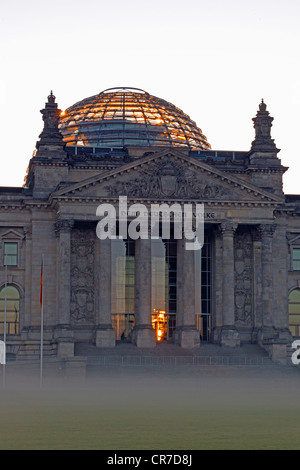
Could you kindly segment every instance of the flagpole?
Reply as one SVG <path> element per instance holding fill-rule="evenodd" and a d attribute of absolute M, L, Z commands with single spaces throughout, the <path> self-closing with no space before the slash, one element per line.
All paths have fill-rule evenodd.
<path fill-rule="evenodd" d="M 44 313 L 44 284 L 43 280 L 44 272 L 44 255 L 42 255 L 41 279 L 41 294 L 40 292 L 41 298 L 41 334 L 40 355 L 40 387 L 42 387 L 43 375 L 43 341 Z"/>

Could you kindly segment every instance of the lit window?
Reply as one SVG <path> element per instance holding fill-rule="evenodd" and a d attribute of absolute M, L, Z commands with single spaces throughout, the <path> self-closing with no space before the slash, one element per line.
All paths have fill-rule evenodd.
<path fill-rule="evenodd" d="M 4 334 L 4 328 L 5 316 L 6 318 L 6 334 L 19 334 L 19 308 L 20 298 L 18 290 L 14 287 L 9 285 L 1 289 L 0 294 L 0 334 Z"/>
<path fill-rule="evenodd" d="M 18 243 L 14 242 L 5 242 L 4 245 L 4 258 L 3 262 L 4 266 L 17 266 L 18 264 Z"/>

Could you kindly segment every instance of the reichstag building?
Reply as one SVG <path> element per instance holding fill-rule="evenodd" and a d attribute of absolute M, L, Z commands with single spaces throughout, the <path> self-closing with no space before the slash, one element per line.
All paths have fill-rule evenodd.
<path fill-rule="evenodd" d="M 179 107 L 139 89 L 120 87 L 106 90 L 76 103 L 64 111 L 60 110 L 52 91 L 42 111 L 43 128 L 28 166 L 23 187 L 0 187 L 0 337 L 6 334 L 7 352 L 17 359 L 40 357 L 41 308 L 43 312 L 44 357 L 73 357 L 78 343 L 88 343 L 100 348 L 114 348 L 118 342 L 131 342 L 138 348 L 154 348 L 159 342 L 174 343 L 186 349 L 197 348 L 210 341 L 223 347 L 238 348 L 245 343 L 258 343 L 273 359 L 284 358 L 289 345 L 300 333 L 300 195 L 283 194 L 282 177 L 287 170 L 278 156 L 279 150 L 271 136 L 272 118 L 263 99 L 253 120 L 253 140 L 245 151 L 213 150 L 201 129 Z M 183 237 L 176 237 L 171 213 L 168 237 L 159 227 L 159 236 L 134 238 L 122 235 L 120 230 L 121 212 L 117 210 L 115 235 L 101 240 L 97 235 L 97 209 L 102 203 L 117 207 L 121 198 L 129 205 L 141 204 L 147 208 L 152 204 L 181 207 L 204 203 L 204 241 L 201 250 L 186 250 Z M 125 211 L 128 225 L 135 217 Z"/>

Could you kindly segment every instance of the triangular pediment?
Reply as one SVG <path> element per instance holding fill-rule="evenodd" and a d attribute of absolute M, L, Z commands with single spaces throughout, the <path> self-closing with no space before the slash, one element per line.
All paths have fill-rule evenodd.
<path fill-rule="evenodd" d="M 224 202 L 229 201 L 245 202 L 266 201 L 277 203 L 282 202 L 282 198 L 263 190 L 236 177 L 223 172 L 201 161 L 190 157 L 175 149 L 171 149 L 151 154 L 112 170 L 89 178 L 58 190 L 52 194 L 53 198 L 115 198 L 121 196 L 126 196 L 131 199 L 166 200 L 175 200 L 220 201 Z"/>
<path fill-rule="evenodd" d="M 19 233 L 19 232 L 12 229 L 11 229 L 2 234 L 1 237 L 4 241 L 4 239 L 11 240 L 19 240 L 23 238 L 23 234 Z"/>

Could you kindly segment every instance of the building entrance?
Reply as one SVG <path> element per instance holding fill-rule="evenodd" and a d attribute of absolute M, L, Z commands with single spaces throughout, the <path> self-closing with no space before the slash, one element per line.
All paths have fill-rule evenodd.
<path fill-rule="evenodd" d="M 159 238 L 151 240 L 152 287 L 151 292 L 151 299 L 145 299 L 145 302 L 151 302 L 151 320 L 156 336 L 157 342 L 174 341 L 174 333 L 177 325 L 178 307 L 178 280 L 177 239 L 166 240 Z M 135 322 L 135 240 L 114 239 L 112 243 L 112 310 L 111 319 L 117 341 L 130 341 Z M 195 307 L 195 324 L 200 333 L 201 341 L 210 341 L 211 333 L 212 298 L 212 271 L 211 244 L 209 235 L 205 233 L 205 240 L 201 252 L 195 253 Z"/>

